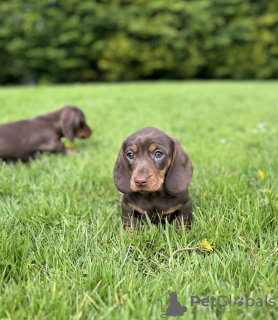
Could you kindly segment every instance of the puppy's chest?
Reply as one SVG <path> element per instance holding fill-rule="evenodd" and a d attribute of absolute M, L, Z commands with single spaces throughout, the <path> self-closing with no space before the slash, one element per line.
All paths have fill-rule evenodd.
<path fill-rule="evenodd" d="M 124 200 L 130 208 L 141 214 L 147 213 L 150 219 L 158 218 L 162 218 L 167 215 L 175 212 L 179 209 L 184 205 L 184 199 L 180 197 L 175 197 L 168 195 L 161 197 L 149 197 L 137 193 L 131 194 L 125 196 Z"/>

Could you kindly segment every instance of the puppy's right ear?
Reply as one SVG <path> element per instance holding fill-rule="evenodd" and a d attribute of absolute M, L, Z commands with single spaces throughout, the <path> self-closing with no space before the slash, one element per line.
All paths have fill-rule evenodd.
<path fill-rule="evenodd" d="M 129 168 L 126 161 L 124 152 L 125 148 L 124 149 L 125 141 L 123 141 L 117 160 L 114 167 L 114 181 L 117 189 L 121 192 L 125 194 L 131 193 L 130 181 L 131 179 Z"/>

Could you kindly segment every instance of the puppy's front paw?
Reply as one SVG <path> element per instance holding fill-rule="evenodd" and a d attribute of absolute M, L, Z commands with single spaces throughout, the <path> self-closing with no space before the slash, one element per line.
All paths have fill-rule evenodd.
<path fill-rule="evenodd" d="M 74 155 L 78 153 L 74 150 L 70 148 L 67 148 L 66 151 L 67 155 L 68 154 Z"/>
<path fill-rule="evenodd" d="M 184 229 L 184 233 L 187 234 L 191 231 L 191 224 L 190 220 L 182 221 L 184 220 L 180 221 L 179 219 L 176 219 L 174 222 L 175 229 L 178 230 Z"/>

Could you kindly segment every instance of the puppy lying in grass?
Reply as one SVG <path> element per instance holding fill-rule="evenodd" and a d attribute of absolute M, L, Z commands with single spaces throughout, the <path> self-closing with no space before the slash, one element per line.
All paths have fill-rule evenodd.
<path fill-rule="evenodd" d="M 68 150 L 60 140 L 63 136 L 72 141 L 76 138 L 87 138 L 91 135 L 92 131 L 86 123 L 85 117 L 81 110 L 73 106 L 65 106 L 57 111 L 36 117 L 32 119 L 23 120 L 2 124 L 0 126 L 0 159 L 7 160 L 17 160 L 28 161 L 29 159 L 34 157 L 37 152 L 42 152 L 67 153 Z"/>

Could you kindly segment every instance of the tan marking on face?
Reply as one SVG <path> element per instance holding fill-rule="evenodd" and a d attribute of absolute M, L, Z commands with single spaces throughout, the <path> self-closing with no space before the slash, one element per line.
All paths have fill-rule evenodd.
<path fill-rule="evenodd" d="M 163 215 L 169 214 L 173 213 L 179 209 L 183 206 L 183 204 L 179 204 L 175 206 L 168 209 L 164 211 L 163 210 Z"/>
<path fill-rule="evenodd" d="M 132 152 L 136 153 L 138 150 L 137 146 L 135 145 L 134 144 L 131 148 Z"/>
<path fill-rule="evenodd" d="M 129 202 L 127 202 L 127 205 L 132 209 L 142 214 L 144 214 L 145 211 L 139 207 Z"/>
<path fill-rule="evenodd" d="M 157 167 L 153 166 L 149 168 L 147 176 L 148 176 L 148 181 L 146 185 L 142 187 L 138 187 L 135 182 L 134 180 L 137 174 L 136 170 L 131 171 L 131 191 L 134 192 L 153 192 L 162 191 L 164 186 L 164 184 L 165 176 L 171 164 L 171 160 L 169 158 L 167 165 L 163 170 L 159 170 Z"/>
<path fill-rule="evenodd" d="M 151 146 L 149 148 L 150 152 L 154 152 L 156 150 L 157 146 L 155 144 L 151 144 Z"/>

